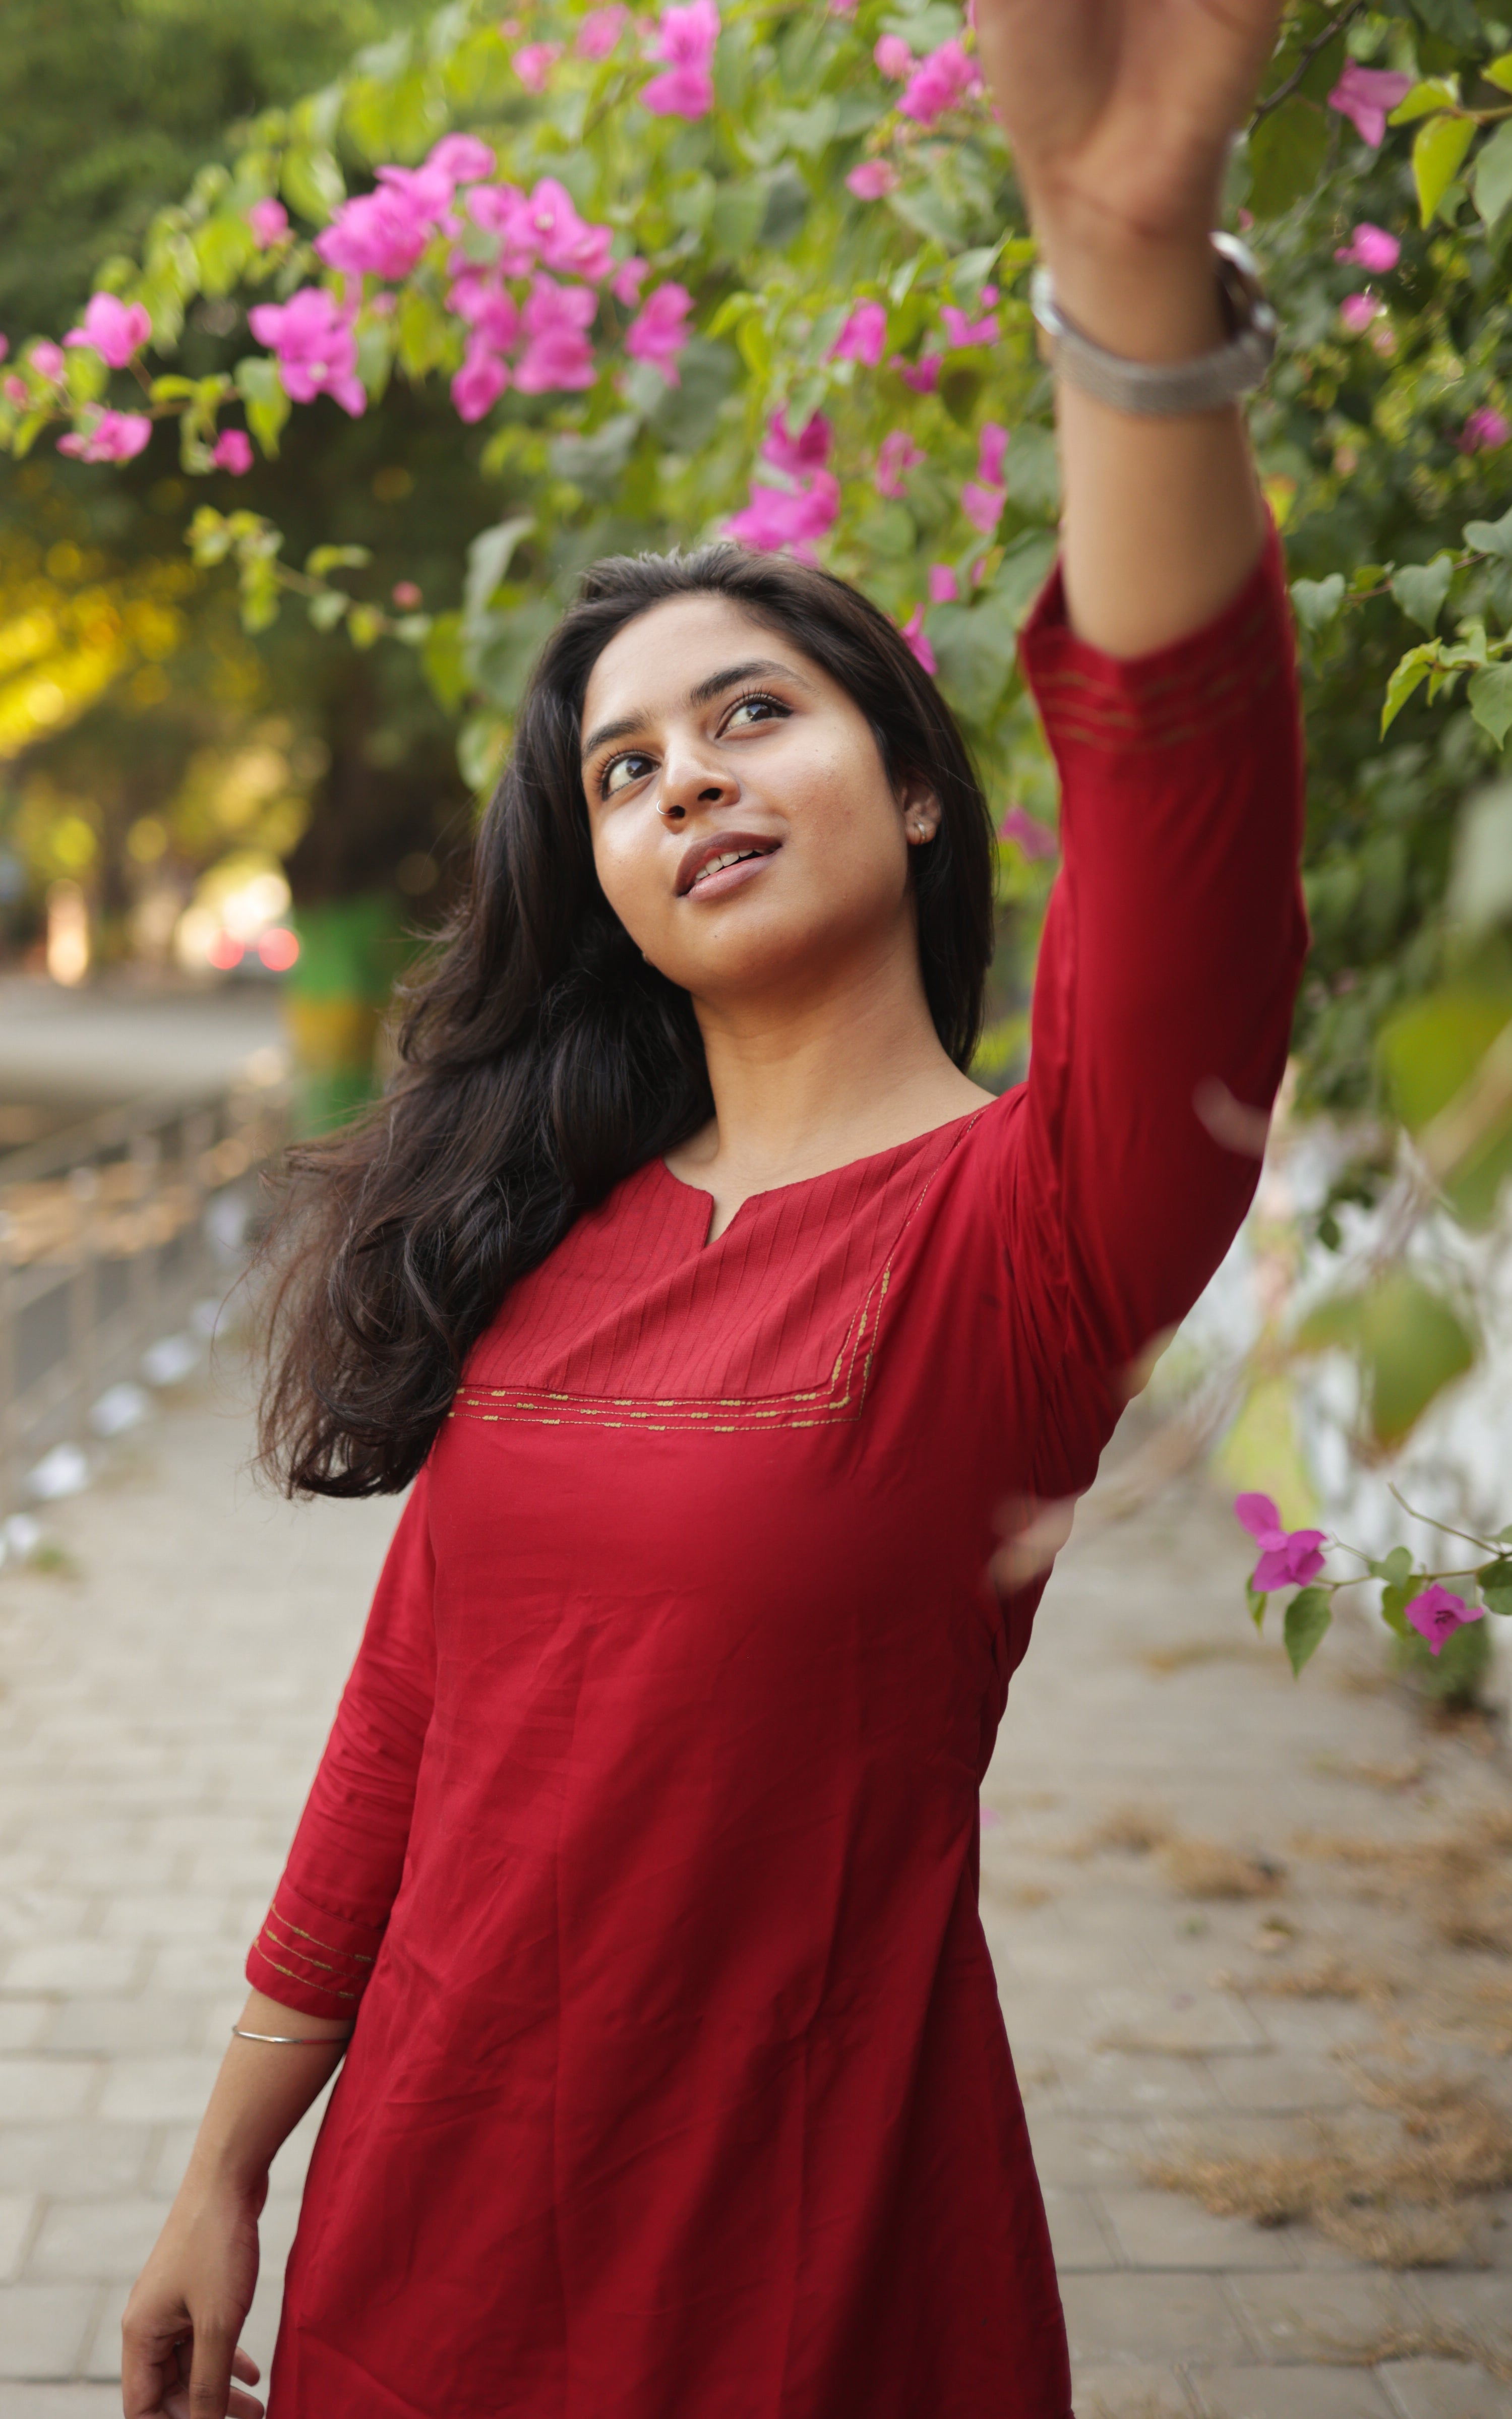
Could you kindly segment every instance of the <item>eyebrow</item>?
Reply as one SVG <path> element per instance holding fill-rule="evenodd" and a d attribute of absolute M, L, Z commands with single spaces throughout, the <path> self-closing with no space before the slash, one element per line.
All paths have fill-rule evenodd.
<path fill-rule="evenodd" d="M 773 659 L 749 659 L 709 675 L 687 691 L 687 703 L 695 708 L 711 702 L 730 687 L 755 677 L 778 675 L 805 686 L 809 686 L 791 665 Z M 602 746 L 635 734 L 645 728 L 645 717 L 638 715 L 602 724 L 592 732 L 582 747 L 582 760 L 585 763 Z"/>

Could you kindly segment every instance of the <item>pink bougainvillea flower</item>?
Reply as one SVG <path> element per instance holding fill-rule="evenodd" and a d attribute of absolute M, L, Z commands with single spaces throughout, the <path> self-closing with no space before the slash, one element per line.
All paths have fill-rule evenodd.
<path fill-rule="evenodd" d="M 247 214 L 247 222 L 258 249 L 267 249 L 282 241 L 289 233 L 289 221 L 284 206 L 274 198 L 265 197 L 253 204 Z"/>
<path fill-rule="evenodd" d="M 595 373 L 593 351 L 585 332 L 594 315 L 597 298 L 584 286 L 562 286 L 547 275 L 536 274 L 523 316 L 528 343 L 516 373 L 516 385 L 524 393 L 579 390 L 593 386 Z"/>
<path fill-rule="evenodd" d="M 969 479 L 963 485 L 961 493 L 962 508 L 966 517 L 982 535 L 989 536 L 995 531 L 1005 501 L 1005 489 L 1001 486 Z"/>
<path fill-rule="evenodd" d="M 876 42 L 872 54 L 874 63 L 881 73 L 891 81 L 900 82 L 911 75 L 915 63 L 915 56 L 910 45 L 903 38 L 895 34 L 885 34 Z"/>
<path fill-rule="evenodd" d="M 244 431 L 233 428 L 221 433 L 212 451 L 211 459 L 216 466 L 235 476 L 244 475 L 253 469 L 254 454 L 250 439 Z"/>
<path fill-rule="evenodd" d="M 898 171 L 887 161 L 872 160 L 861 162 L 848 173 L 844 180 L 847 189 L 856 197 L 864 201 L 878 200 L 895 189 L 901 181 Z"/>
<path fill-rule="evenodd" d="M 500 237 L 499 270 L 506 276 L 528 276 L 537 262 L 537 236 L 532 221 L 531 199 L 513 187 L 486 185 L 473 188 L 467 196 L 466 212 L 478 228 Z"/>
<path fill-rule="evenodd" d="M 497 163 L 494 150 L 480 138 L 467 133 L 453 133 L 442 138 L 428 155 L 425 165 L 448 178 L 453 185 L 475 184 L 494 174 Z"/>
<path fill-rule="evenodd" d="M 930 566 L 928 577 L 928 590 L 931 602 L 936 604 L 959 602 L 960 587 L 956 574 L 949 564 L 936 563 Z"/>
<path fill-rule="evenodd" d="M 1010 431 L 1002 425 L 989 423 L 984 424 L 980 432 L 977 474 L 980 481 L 998 486 L 1002 484 L 1004 463 L 1010 442 Z"/>
<path fill-rule="evenodd" d="M 714 106 L 715 95 L 710 69 L 721 23 L 716 0 L 687 0 L 687 5 L 665 7 L 656 24 L 651 55 L 664 63 L 666 71 L 651 80 L 640 91 L 641 103 L 654 115 L 675 115 L 690 120 L 705 116 Z"/>
<path fill-rule="evenodd" d="M 90 298 L 82 324 L 64 338 L 66 347 L 87 347 L 97 351 L 112 369 L 125 368 L 151 334 L 151 321 L 146 307 L 139 303 L 127 306 L 115 295 L 99 291 Z"/>
<path fill-rule="evenodd" d="M 514 54 L 512 65 L 520 83 L 532 94 L 539 95 L 545 92 L 549 83 L 551 71 L 562 55 L 562 44 L 543 41 L 524 45 Z"/>
<path fill-rule="evenodd" d="M 690 337 L 687 320 L 694 300 L 687 288 L 671 281 L 653 289 L 625 334 L 625 347 L 634 358 L 655 364 L 671 386 L 681 384 L 675 360 Z"/>
<path fill-rule="evenodd" d="M 775 551 L 789 547 L 804 550 L 831 528 L 839 514 L 841 495 L 839 482 L 829 471 L 820 470 L 807 485 L 795 489 L 776 488 L 753 483 L 748 506 L 728 520 L 726 532 L 755 550 Z"/>
<path fill-rule="evenodd" d="M 779 413 L 771 420 L 761 450 L 764 458 L 796 480 L 823 468 L 828 459 L 833 435 L 831 424 L 822 412 L 815 412 L 796 436 L 790 435 L 784 415 Z"/>
<path fill-rule="evenodd" d="M 581 219 L 565 187 L 552 177 L 540 178 L 529 197 L 525 217 L 543 266 L 555 274 L 575 276 L 594 284 L 607 275 L 610 263 L 613 237 L 610 227 L 591 225 Z"/>
<path fill-rule="evenodd" d="M 1350 245 L 1335 248 L 1335 260 L 1361 267 L 1371 273 L 1387 274 L 1397 267 L 1400 255 L 1400 241 L 1386 230 L 1368 223 L 1356 224 Z"/>
<path fill-rule="evenodd" d="M 834 16 L 846 17 L 855 13 L 857 0 L 828 0 L 828 13 Z"/>
<path fill-rule="evenodd" d="M 923 608 L 918 607 L 906 624 L 902 625 L 902 634 L 912 654 L 926 672 L 932 677 L 937 672 L 937 662 L 932 646 L 923 630 Z"/>
<path fill-rule="evenodd" d="M 903 497 L 906 473 L 925 460 L 925 455 L 905 429 L 890 431 L 882 441 L 877 457 L 875 483 L 880 493 L 893 500 Z"/>
<path fill-rule="evenodd" d="M 30 400 L 30 390 L 23 377 L 12 374 L 5 378 L 0 388 L 8 401 L 17 408 L 24 408 Z"/>
<path fill-rule="evenodd" d="M 914 68 L 899 104 L 900 112 L 926 129 L 932 127 L 944 113 L 956 106 L 972 92 L 978 82 L 975 67 L 958 41 L 950 40 L 930 54 Z"/>
<path fill-rule="evenodd" d="M 943 357 L 936 353 L 924 354 L 917 362 L 910 362 L 901 355 L 891 357 L 888 364 L 910 389 L 918 393 L 933 393 L 938 382 Z"/>
<path fill-rule="evenodd" d="M 519 331 L 519 312 L 513 299 L 502 287 L 488 281 L 477 271 L 469 271 L 456 281 L 448 291 L 448 305 L 473 331 L 487 348 L 503 354 L 514 346 Z"/>
<path fill-rule="evenodd" d="M 1455 1631 L 1483 1618 L 1483 1608 L 1468 1606 L 1463 1598 L 1445 1588 L 1439 1581 L 1434 1581 L 1406 1605 L 1405 1619 L 1425 1640 L 1435 1658 Z"/>
<path fill-rule="evenodd" d="M 1037 862 L 1058 855 L 1058 839 L 1054 831 L 1032 816 L 1019 804 L 1009 809 L 998 828 L 998 840 L 1016 844 L 1026 859 Z"/>
<path fill-rule="evenodd" d="M 998 335 L 998 323 L 995 314 L 989 312 L 975 321 L 952 304 L 942 305 L 940 316 L 951 348 L 963 348 L 995 342 Z"/>
<path fill-rule="evenodd" d="M 69 432 L 58 439 L 58 452 L 90 463 L 117 463 L 131 460 L 143 452 L 151 439 L 152 423 L 147 414 L 126 413 L 106 409 L 85 429 Z"/>
<path fill-rule="evenodd" d="M 394 283 L 409 275 L 424 253 L 432 232 L 449 214 L 455 191 L 453 175 L 433 161 L 416 171 L 384 165 L 378 169 L 377 189 L 345 203 L 314 246 L 318 256 L 329 266 L 354 274 L 374 274 Z"/>
<path fill-rule="evenodd" d="M 1310 1530 L 1286 1531 L 1273 1500 L 1260 1493 L 1244 1493 L 1235 1499 L 1234 1511 L 1241 1524 L 1255 1537 L 1262 1548 L 1253 1575 L 1253 1584 L 1259 1594 L 1283 1586 L 1306 1584 L 1323 1568 L 1325 1533 Z"/>
<path fill-rule="evenodd" d="M 423 591 L 413 580 L 402 579 L 394 583 L 391 593 L 392 601 L 396 608 L 408 611 L 416 609 L 423 604 Z"/>
<path fill-rule="evenodd" d="M 63 377 L 67 366 L 65 354 L 60 347 L 50 340 L 44 339 L 33 344 L 27 356 L 27 364 L 39 376 L 54 383 Z"/>
<path fill-rule="evenodd" d="M 640 287 L 648 272 L 649 265 L 644 259 L 633 255 L 619 265 L 609 285 L 609 291 L 617 300 L 633 309 L 639 302 Z"/>
<path fill-rule="evenodd" d="M 1467 417 L 1458 443 L 1461 451 L 1471 453 L 1480 450 L 1494 450 L 1505 445 L 1512 437 L 1512 424 L 1504 414 L 1491 406 L 1481 406 Z"/>
<path fill-rule="evenodd" d="M 882 358 L 887 333 L 887 311 L 880 302 L 866 300 L 852 310 L 829 351 L 828 359 L 855 359 L 869 367 L 875 367 Z"/>
<path fill-rule="evenodd" d="M 293 402 L 308 403 L 320 393 L 329 394 L 353 418 L 363 414 L 367 398 L 356 369 L 356 347 L 349 318 L 325 288 L 305 286 L 295 293 L 286 303 L 255 305 L 248 314 L 252 334 L 277 356 L 283 388 Z"/>
<path fill-rule="evenodd" d="M 1350 60 L 1327 99 L 1328 105 L 1349 118 L 1368 146 L 1378 148 L 1383 138 L 1387 115 L 1406 97 L 1413 79 L 1405 73 L 1369 69 Z"/>
<path fill-rule="evenodd" d="M 1376 297 L 1364 290 L 1344 298 L 1339 306 L 1339 318 L 1346 330 L 1354 336 L 1365 332 L 1381 314 L 1384 307 Z"/>
<path fill-rule="evenodd" d="M 453 404 L 460 419 L 471 425 L 483 418 L 510 383 L 507 366 L 482 334 L 474 334 L 469 343 L 461 368 L 453 377 L 450 389 Z"/>
<path fill-rule="evenodd" d="M 578 55 L 590 61 L 597 61 L 606 57 L 616 48 L 630 16 L 630 9 L 623 5 L 601 7 L 592 11 L 581 21 L 575 46 Z"/>

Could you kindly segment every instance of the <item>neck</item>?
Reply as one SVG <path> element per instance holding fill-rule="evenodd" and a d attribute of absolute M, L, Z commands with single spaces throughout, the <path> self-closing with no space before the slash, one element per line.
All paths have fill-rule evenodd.
<path fill-rule="evenodd" d="M 991 1097 L 954 1067 L 933 1029 L 911 928 L 899 948 L 863 963 L 840 963 L 812 982 L 764 996 L 695 1001 L 715 1102 L 715 1121 L 669 1159 L 673 1172 L 716 1196 L 715 1235 L 749 1194 L 819 1174 L 884 1149 L 978 1107 Z"/>

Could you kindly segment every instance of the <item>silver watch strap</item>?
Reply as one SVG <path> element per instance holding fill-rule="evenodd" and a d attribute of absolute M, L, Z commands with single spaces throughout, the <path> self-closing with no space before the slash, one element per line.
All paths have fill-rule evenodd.
<path fill-rule="evenodd" d="M 1149 416 L 1177 416 L 1222 408 L 1263 382 L 1275 350 L 1278 320 L 1261 287 L 1257 265 L 1245 246 L 1225 233 L 1211 238 L 1230 337 L 1222 347 L 1191 360 L 1170 363 L 1131 362 L 1098 346 L 1060 312 L 1048 269 L 1035 270 L 1030 288 L 1031 308 L 1045 336 L 1055 369 L 1070 382 L 1116 411 Z"/>

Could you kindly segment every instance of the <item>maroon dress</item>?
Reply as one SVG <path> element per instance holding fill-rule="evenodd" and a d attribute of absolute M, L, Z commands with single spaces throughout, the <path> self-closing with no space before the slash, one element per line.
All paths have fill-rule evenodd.
<path fill-rule="evenodd" d="M 1067 2345 L 1039 2191 L 978 1905 L 979 1789 L 1040 1591 L 999 1601 L 985 1577 L 1008 1499 L 1069 1497 L 1089 1483 L 1135 1356 L 1192 1303 L 1239 1225 L 1258 1169 L 1211 1101 L 1267 1106 L 1282 1071 L 1304 933 L 1297 880 L 1301 755 L 1284 591 L 1275 549 L 1214 626 L 1136 665 L 1110 662 L 1068 633 L 1053 586 L 1025 647 L 1063 778 L 1064 862 L 1043 939 L 1028 1081 L 985 1109 L 849 1166 L 752 1197 L 709 1244 L 710 1200 L 653 1162 L 628 1179 L 506 1298 L 402 1516 L 352 1678 L 248 1976 L 287 2007 L 357 2022 L 309 2174 L 272 2378 L 272 2419 L 1068 2419 Z"/>

